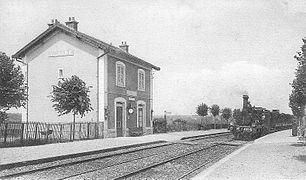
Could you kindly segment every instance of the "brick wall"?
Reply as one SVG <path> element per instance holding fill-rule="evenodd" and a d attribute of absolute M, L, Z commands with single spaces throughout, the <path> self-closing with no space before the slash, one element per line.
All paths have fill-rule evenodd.
<path fill-rule="evenodd" d="M 136 127 L 137 111 L 137 101 L 141 100 L 146 103 L 146 108 L 145 113 L 146 115 L 144 124 L 148 127 L 150 127 L 150 118 L 151 114 L 150 109 L 150 71 L 141 67 L 135 65 L 116 58 L 108 55 L 108 63 L 107 61 L 108 67 L 108 89 L 107 87 L 108 94 L 107 98 L 109 114 L 108 115 L 108 129 L 115 129 L 115 104 L 114 102 L 115 98 L 120 97 L 124 98 L 127 102 L 127 106 L 134 108 L 134 113 L 128 115 L 126 112 L 126 127 L 129 128 Z M 116 61 L 120 61 L 125 64 L 126 72 L 126 86 L 122 87 L 116 86 Z M 138 91 L 138 68 L 145 70 L 145 91 Z M 126 90 L 132 91 L 137 93 L 137 96 L 133 97 L 128 95 Z M 132 97 L 134 100 L 129 99 Z"/>

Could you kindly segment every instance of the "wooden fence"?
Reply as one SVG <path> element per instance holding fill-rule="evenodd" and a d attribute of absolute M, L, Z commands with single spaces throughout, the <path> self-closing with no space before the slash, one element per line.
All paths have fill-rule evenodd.
<path fill-rule="evenodd" d="M 8 122 L 6 123 L 0 123 L 0 147 L 15 146 L 20 146 L 41 144 L 72 141 L 77 140 L 96 139 L 103 138 L 103 122 L 81 122 L 75 123 L 75 127 L 73 129 L 73 123 L 59 123 L 55 124 L 47 123 L 34 122 L 24 123 Z"/>

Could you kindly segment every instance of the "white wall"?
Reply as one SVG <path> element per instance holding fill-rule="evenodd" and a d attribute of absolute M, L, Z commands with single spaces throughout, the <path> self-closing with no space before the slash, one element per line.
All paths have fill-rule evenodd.
<path fill-rule="evenodd" d="M 82 118 L 77 117 L 76 121 L 96 121 L 97 113 L 97 86 L 96 88 L 97 82 L 96 58 L 98 55 L 98 49 L 92 47 L 78 40 L 63 33 L 58 33 L 51 38 L 40 44 L 39 47 L 34 49 L 26 55 L 26 59 L 29 64 L 29 121 L 50 122 L 72 122 L 72 114 L 62 116 L 58 116 L 51 103 L 49 96 L 52 90 L 51 85 L 57 84 L 58 80 L 58 68 L 64 68 L 64 77 L 68 78 L 74 75 L 78 75 L 84 82 L 85 80 L 87 86 L 92 86 L 89 94 L 92 106 L 95 109 Z M 64 56 L 50 57 L 51 54 L 55 55 L 66 54 L 60 51 L 68 51 L 73 52 L 73 56 Z"/>

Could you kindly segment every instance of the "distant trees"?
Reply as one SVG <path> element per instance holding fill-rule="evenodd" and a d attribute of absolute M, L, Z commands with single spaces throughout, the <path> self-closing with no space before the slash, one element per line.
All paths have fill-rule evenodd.
<path fill-rule="evenodd" d="M 64 79 L 63 81 L 59 81 L 57 85 L 52 86 L 53 90 L 51 93 L 51 100 L 54 104 L 53 106 L 56 111 L 58 112 L 59 116 L 70 113 L 71 111 L 73 114 L 73 140 L 74 140 L 75 118 L 76 115 L 80 115 L 82 117 L 93 109 L 91 106 L 89 97 L 88 92 L 89 94 L 89 88 L 87 87 L 85 82 L 81 80 L 78 76 L 75 75 L 68 79 Z"/>
<path fill-rule="evenodd" d="M 198 115 L 203 117 L 207 115 L 208 114 L 208 110 L 209 108 L 205 103 L 201 103 L 201 104 L 197 106 L 196 111 L 196 112 Z"/>
<path fill-rule="evenodd" d="M 9 57 L 4 53 L 0 51 L 0 122 L 1 122 L 7 119 L 7 116 L 6 111 L 13 107 L 18 108 L 25 105 L 27 97 L 26 92 L 26 88 L 24 84 L 24 77 L 21 71 L 20 65 L 19 67 L 14 64 L 14 60 Z"/>
<path fill-rule="evenodd" d="M 232 110 L 229 108 L 224 108 L 222 111 L 222 117 L 228 122 L 229 119 L 232 115 Z"/>
<path fill-rule="evenodd" d="M 220 108 L 218 105 L 215 104 L 211 106 L 210 110 L 212 115 L 213 115 L 214 119 L 214 129 L 216 129 L 216 122 L 215 118 L 218 114 L 219 116 Z"/>
<path fill-rule="evenodd" d="M 198 124 L 198 129 L 201 129 L 203 127 L 203 123 L 202 121 L 203 117 L 207 115 L 208 113 L 208 111 L 209 107 L 204 103 L 202 103 L 198 105 L 196 109 L 196 113 L 201 117 L 201 124 Z"/>
<path fill-rule="evenodd" d="M 204 103 L 202 103 L 198 105 L 196 109 L 196 112 L 199 116 L 203 117 L 207 115 L 208 115 L 208 110 L 210 110 L 211 115 L 212 113 L 214 123 L 214 127 L 216 130 L 216 115 L 217 117 L 220 113 L 220 107 L 216 104 L 214 104 L 210 107 L 209 107 Z M 229 108 L 224 108 L 222 111 L 222 116 L 225 120 L 229 121 L 228 120 L 232 115 L 232 110 Z"/>
<path fill-rule="evenodd" d="M 233 112 L 233 118 L 235 119 L 236 123 L 236 124 L 241 125 L 242 123 L 242 113 L 240 109 L 234 109 Z"/>

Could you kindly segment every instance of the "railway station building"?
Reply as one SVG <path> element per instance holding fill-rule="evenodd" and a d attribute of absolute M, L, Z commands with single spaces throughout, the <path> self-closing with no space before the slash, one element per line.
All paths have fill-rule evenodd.
<path fill-rule="evenodd" d="M 59 116 L 52 106 L 51 97 L 52 85 L 57 85 L 58 81 L 76 75 L 82 79 L 90 89 L 89 95 L 91 104 L 94 110 L 85 115 L 85 117 L 76 117 L 76 122 L 104 122 L 104 137 L 113 137 L 128 136 L 130 129 L 137 128 L 142 130 L 143 134 L 150 134 L 153 132 L 152 123 L 153 101 L 153 72 L 160 70 L 160 68 L 129 53 L 129 45 L 124 41 L 118 48 L 112 45 L 78 31 L 78 23 L 74 17 L 70 17 L 67 22 L 63 24 L 56 20 L 52 20 L 47 29 L 13 55 L 12 57 L 23 62 L 22 68 L 25 75 L 28 88 L 28 107 L 23 113 L 23 121 L 56 123 L 72 122 L 72 114 Z"/>

